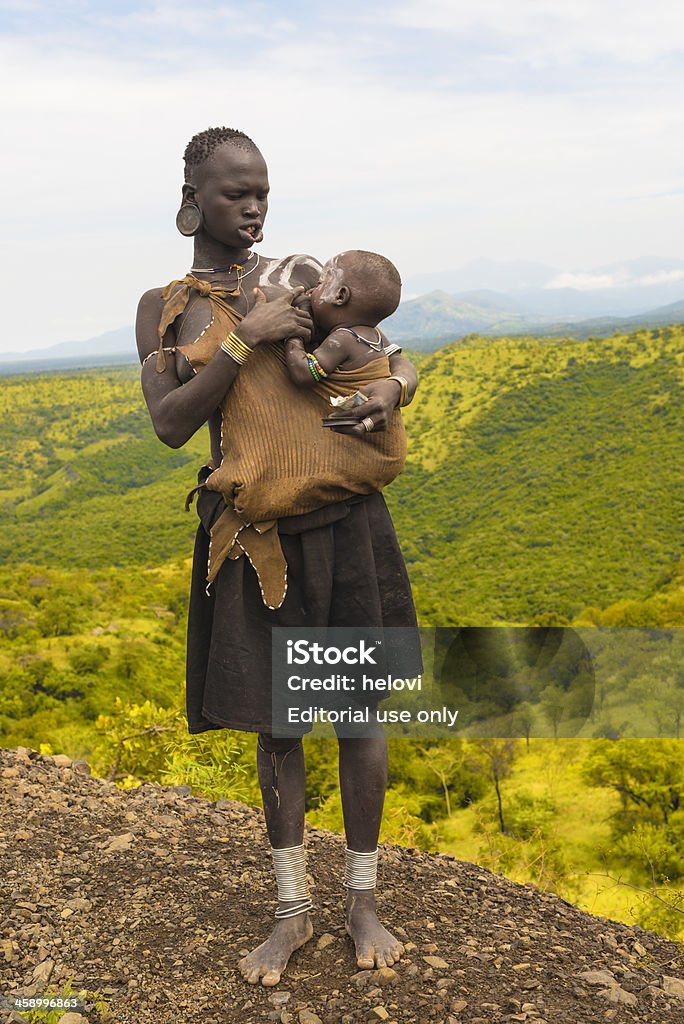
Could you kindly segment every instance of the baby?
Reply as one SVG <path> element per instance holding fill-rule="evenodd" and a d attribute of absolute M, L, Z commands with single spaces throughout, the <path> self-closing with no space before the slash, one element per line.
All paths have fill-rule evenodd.
<path fill-rule="evenodd" d="M 319 331 L 327 335 L 318 347 L 309 353 L 301 339 L 289 339 L 285 346 L 287 367 L 292 381 L 301 386 L 311 386 L 327 377 L 330 384 L 340 383 L 349 384 L 349 371 L 356 371 L 381 358 L 388 364 L 384 376 L 390 376 L 388 357 L 399 350 L 399 346 L 390 345 L 376 325 L 393 313 L 400 302 L 401 281 L 397 270 L 389 260 L 379 254 L 352 249 L 335 256 L 325 264 L 318 285 L 309 292 L 312 316 Z M 343 409 L 362 400 L 347 399 L 332 403 Z M 358 386 L 363 386 L 363 375 L 353 374 Z M 378 367 L 374 367 L 369 379 L 378 379 Z M 334 422 L 341 425 L 341 420 L 336 418 Z"/>

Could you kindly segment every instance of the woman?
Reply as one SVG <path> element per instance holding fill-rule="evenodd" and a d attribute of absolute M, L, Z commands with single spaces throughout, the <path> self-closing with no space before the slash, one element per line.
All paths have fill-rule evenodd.
<path fill-rule="evenodd" d="M 385 502 L 378 490 L 334 501 L 304 514 L 281 516 L 264 531 L 241 522 L 220 492 L 204 488 L 211 469 L 206 466 L 200 475 L 199 517 L 189 615 L 187 666 L 187 706 L 190 732 L 226 727 L 258 731 L 257 766 L 278 885 L 278 906 L 273 934 L 239 963 L 248 982 L 276 985 L 292 953 L 313 935 L 303 842 L 304 806 L 304 761 L 301 739 L 276 740 L 270 733 L 270 638 L 272 626 L 380 625 L 414 626 L 415 616 L 408 579 Z M 185 181 L 177 224 L 182 233 L 194 237 L 194 258 L 190 275 L 166 288 L 147 291 L 140 300 L 136 328 L 144 394 L 157 435 L 170 447 L 181 447 L 205 422 L 209 425 L 213 464 L 218 467 L 223 457 L 221 433 L 240 439 L 241 424 L 267 425 L 286 392 L 287 371 L 277 343 L 294 336 L 309 342 L 313 327 L 302 293 L 317 282 L 321 264 L 305 255 L 277 261 L 254 254 L 251 247 L 260 241 L 268 204 L 267 166 L 253 142 L 241 132 L 217 127 L 195 135 L 185 151 Z M 359 968 L 390 966 L 401 956 L 404 947 L 379 922 L 375 910 L 377 844 L 387 779 L 387 747 L 379 727 L 370 739 L 339 739 L 340 775 L 346 837 L 346 928 L 354 941 Z M 413 366 L 394 352 L 390 365 L 396 379 L 381 380 L 364 389 L 370 400 L 358 411 L 359 424 L 338 431 L 362 436 L 386 428 L 400 399 L 410 400 L 417 384 Z M 289 290 L 268 302 L 260 288 L 275 284 Z M 279 593 L 283 561 L 286 565 L 286 592 Z M 214 555 L 222 542 L 220 565 Z M 213 583 L 206 587 L 207 564 Z"/>

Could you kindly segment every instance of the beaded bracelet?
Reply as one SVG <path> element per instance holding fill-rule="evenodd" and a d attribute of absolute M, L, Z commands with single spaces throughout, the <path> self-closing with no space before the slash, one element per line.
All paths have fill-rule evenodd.
<path fill-rule="evenodd" d="M 308 367 L 315 381 L 319 382 L 323 378 L 329 376 L 315 356 L 306 352 L 306 356 Z"/>
<path fill-rule="evenodd" d="M 251 354 L 253 350 L 240 339 L 234 332 L 230 332 L 226 338 L 221 344 L 221 350 L 234 359 L 240 365 L 244 364 Z"/>

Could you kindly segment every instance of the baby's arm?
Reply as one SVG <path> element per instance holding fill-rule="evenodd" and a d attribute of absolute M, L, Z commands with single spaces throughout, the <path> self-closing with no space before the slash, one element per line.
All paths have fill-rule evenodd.
<path fill-rule="evenodd" d="M 286 361 L 291 378 L 298 386 L 310 386 L 317 382 L 310 368 L 311 362 L 316 372 L 319 365 L 327 375 L 340 367 L 356 351 L 358 344 L 349 333 L 341 331 L 332 331 L 313 352 L 307 354 L 303 341 L 298 338 L 289 339 L 285 345 Z"/>

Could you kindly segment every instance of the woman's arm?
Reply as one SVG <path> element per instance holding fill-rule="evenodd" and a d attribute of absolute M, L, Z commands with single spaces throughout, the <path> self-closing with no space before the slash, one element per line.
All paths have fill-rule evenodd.
<path fill-rule="evenodd" d="M 359 423 L 352 427 L 343 427 L 333 428 L 340 432 L 363 435 L 367 430 L 361 421 L 368 417 L 372 418 L 374 431 L 386 429 L 392 412 L 398 405 L 401 393 L 401 386 L 398 381 L 390 379 L 382 379 L 363 386 L 359 391 L 368 396 L 369 401 L 346 412 L 345 416 L 353 415 L 359 419 Z M 415 368 L 405 357 L 396 354 L 389 357 L 390 371 L 404 378 L 407 384 L 407 399 L 405 404 L 412 400 L 417 387 L 417 374 Z"/>
<path fill-rule="evenodd" d="M 171 448 L 180 448 L 204 424 L 218 407 L 239 371 L 239 364 L 220 348 L 202 372 L 184 384 L 180 381 L 174 362 L 168 359 L 164 372 L 157 373 L 154 354 L 158 345 L 157 331 L 163 305 L 161 290 L 156 289 L 144 294 L 140 300 L 136 322 L 136 338 L 142 366 L 141 380 L 143 392 L 157 436 Z M 256 303 L 234 332 L 250 349 L 263 342 L 275 341 L 288 337 L 310 338 L 311 320 L 306 311 L 293 307 L 292 302 L 303 292 L 298 288 L 268 303 L 259 289 L 255 289 Z M 163 341 L 174 341 L 171 329 Z"/>

